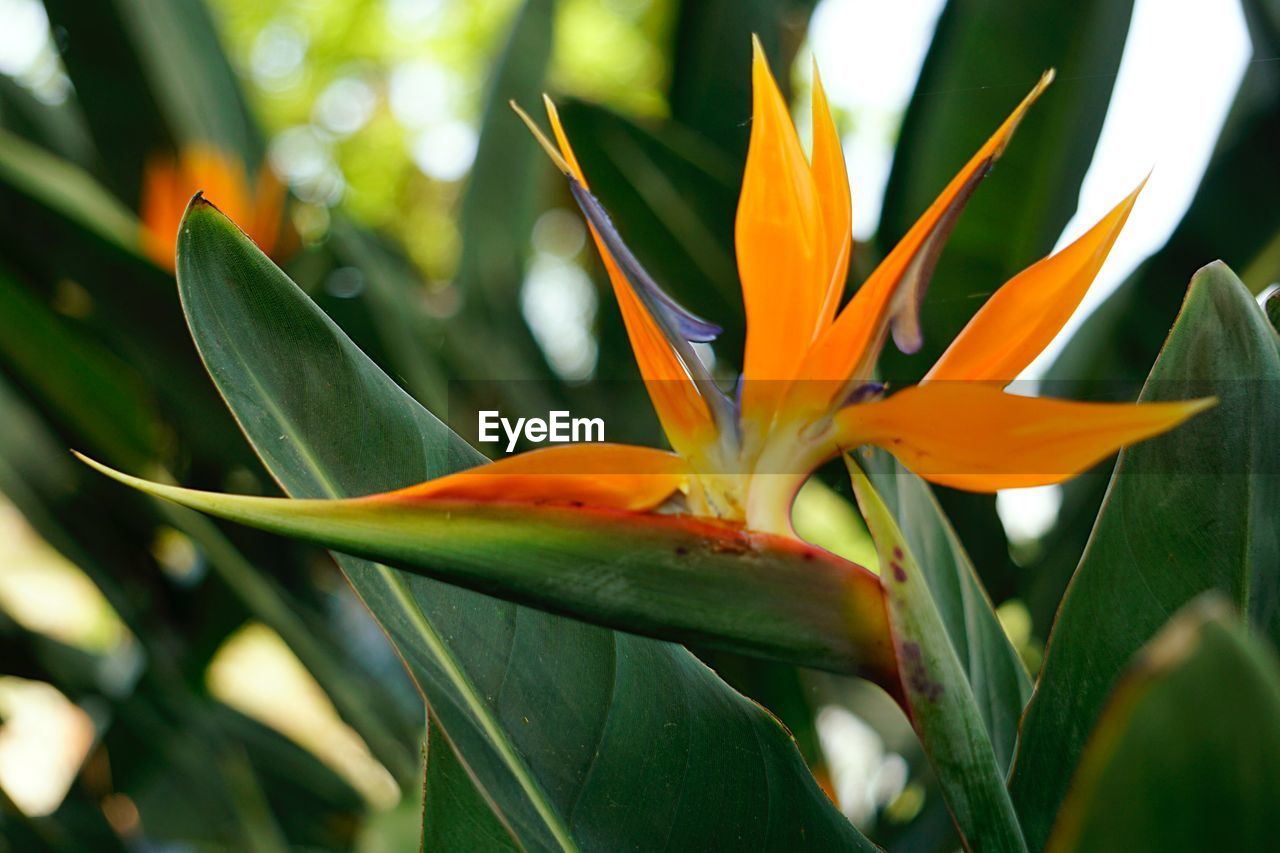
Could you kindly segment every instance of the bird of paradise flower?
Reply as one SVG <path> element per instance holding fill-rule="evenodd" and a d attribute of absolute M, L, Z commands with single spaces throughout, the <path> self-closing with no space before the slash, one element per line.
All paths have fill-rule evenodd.
<path fill-rule="evenodd" d="M 798 488 L 824 462 L 864 445 L 882 446 L 918 475 L 937 484 L 979 491 L 1062 482 L 1126 445 L 1163 433 L 1215 403 L 1212 399 L 1140 404 L 1090 403 L 1018 396 L 1003 390 L 1059 332 L 1085 294 L 1129 214 L 1141 185 L 1075 242 L 1017 275 L 997 290 L 918 384 L 891 393 L 874 375 L 878 355 L 890 336 L 907 352 L 922 345 L 918 311 L 932 267 L 962 207 L 1003 151 L 1026 112 L 1053 78 L 1048 72 L 841 308 L 852 243 L 849 184 L 834 122 L 817 74 L 813 85 L 813 149 L 807 158 L 758 42 L 753 63 L 753 123 L 736 224 L 736 248 L 748 321 L 742 381 L 732 395 L 719 387 L 693 347 L 716 337 L 717 327 L 683 309 L 645 272 L 591 191 L 550 99 L 546 103 L 555 143 L 517 108 L 567 180 L 602 257 L 648 392 L 672 449 L 601 443 L 559 445 L 528 452 L 395 491 L 349 499 L 301 500 L 211 494 L 152 483 L 89 463 L 130 486 L 203 511 L 560 612 L 666 638 L 694 639 L 828 669 L 868 673 L 893 691 L 903 684 L 889 639 L 883 578 L 799 540 L 790 516 Z M 186 214 L 240 246 L 208 203 L 197 196 Z"/>
<path fill-rule="evenodd" d="M 683 309 L 644 271 L 591 191 L 550 99 L 544 100 L 556 142 L 549 140 L 519 106 L 512 104 L 564 175 L 587 221 L 613 287 L 644 380 L 673 452 L 624 445 L 584 444 L 541 449 L 386 495 L 385 500 L 457 499 L 565 502 L 643 511 L 654 510 L 678 494 L 689 513 L 745 524 L 752 530 L 794 536 L 790 516 L 797 489 L 823 463 L 858 445 L 883 445 L 916 474 L 938 484 L 982 492 L 1062 482 L 1125 446 L 1171 429 L 1214 401 L 1131 404 L 1082 403 L 1012 395 L 1002 390 L 1046 347 L 1078 306 L 1129 215 L 1141 184 L 1074 243 L 1016 275 L 994 293 L 918 385 L 891 394 L 874 376 L 876 361 L 889 335 L 904 352 L 915 352 L 923 342 L 918 310 L 936 259 L 964 204 L 1001 155 L 1024 115 L 1053 79 L 1049 71 L 944 190 L 842 309 L 840 305 L 852 246 L 849 184 L 838 135 L 816 68 L 812 95 L 813 147 L 807 159 L 758 41 L 753 59 L 753 123 L 735 227 L 736 249 L 748 324 L 741 382 L 733 398 L 718 387 L 692 345 L 712 341 L 720 329 Z"/>

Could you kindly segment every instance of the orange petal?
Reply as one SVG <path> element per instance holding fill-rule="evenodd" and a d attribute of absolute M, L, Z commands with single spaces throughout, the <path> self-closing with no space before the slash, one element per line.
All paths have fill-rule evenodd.
<path fill-rule="evenodd" d="M 918 306 L 938 256 L 958 216 L 978 184 L 1002 154 L 1023 116 L 1053 78 L 1052 70 L 1046 74 L 993 135 L 968 162 L 859 289 L 828 330 L 810 350 L 800 371 L 801 378 L 845 382 L 851 387 L 869 377 L 891 325 L 897 344 L 906 351 L 914 351 L 920 344 Z"/>
<path fill-rule="evenodd" d="M 881 402 L 851 406 L 835 415 L 842 448 L 874 443 L 890 451 L 915 473 L 935 483 L 972 491 L 988 492 L 1000 489 L 1057 483 L 1083 472 L 1123 446 L 1163 433 L 1217 402 L 1213 399 L 1137 404 L 1089 403 L 1010 395 L 989 384 L 936 382 L 909 388 Z"/>
<path fill-rule="evenodd" d="M 815 61 L 813 68 L 812 114 L 813 134 L 812 170 L 821 208 L 827 252 L 827 288 L 819 315 L 820 328 L 824 328 L 832 322 L 841 299 L 848 270 L 852 241 L 851 232 L 852 220 L 849 181 L 840 138 L 834 122 Z"/>
<path fill-rule="evenodd" d="M 715 442 L 717 433 L 708 407 L 683 364 L 633 289 L 596 229 L 589 224 L 593 238 L 614 290 L 639 368 L 665 433 L 675 450 L 688 458 L 696 458 L 702 450 Z M 553 148 L 524 112 L 513 105 L 553 159 L 585 188 L 589 186 L 561 124 L 556 108 L 549 98 L 543 98 L 559 151 Z"/>
<path fill-rule="evenodd" d="M 747 318 L 742 405 L 743 419 L 764 425 L 772 418 L 779 382 L 793 377 L 805 349 L 817 334 L 830 282 L 822 201 L 786 106 L 758 40 L 753 40 L 753 113 L 749 148 L 735 221 L 735 244 Z"/>
<path fill-rule="evenodd" d="M 998 380 L 1004 383 L 1012 381 L 1052 340 L 1077 308 L 1116 240 L 1146 180 L 1086 233 L 1064 249 L 1026 269 L 1002 286 L 973 317 L 926 376 L 927 380 Z"/>
<path fill-rule="evenodd" d="M 675 454 L 651 448 L 607 443 L 557 445 L 528 452 L 393 492 L 371 496 L 365 500 L 398 502 L 443 501 L 578 505 L 633 511 L 654 509 L 683 486 L 689 472 L 683 460 Z"/>

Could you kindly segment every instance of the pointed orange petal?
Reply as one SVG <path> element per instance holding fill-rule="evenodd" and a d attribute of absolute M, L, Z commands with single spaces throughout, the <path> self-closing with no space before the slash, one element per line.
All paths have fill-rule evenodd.
<path fill-rule="evenodd" d="M 622 314 L 622 319 L 654 409 L 672 447 L 686 457 L 695 458 L 703 448 L 715 441 L 716 432 L 710 412 L 684 366 L 631 286 L 598 232 L 588 224 Z M 560 122 L 560 115 L 550 98 L 544 97 L 548 117 L 559 148 L 559 165 L 568 168 L 570 174 L 585 188 L 590 187 Z M 517 108 L 521 115 L 550 154 L 556 154 L 536 126 Z"/>
<path fill-rule="evenodd" d="M 793 377 L 806 346 L 816 337 L 830 280 L 822 206 L 816 184 L 788 111 L 758 40 L 754 40 L 753 81 L 753 113 L 749 147 L 735 222 L 735 244 L 747 318 L 742 406 L 744 420 L 765 424 L 772 418 L 779 382 Z"/>
<path fill-rule="evenodd" d="M 812 114 L 813 134 L 812 170 L 821 208 L 827 252 L 827 288 L 819 314 L 819 327 L 824 328 L 832 322 L 841 299 L 848 270 L 852 241 L 851 233 L 852 217 L 849 181 L 840 138 L 834 122 L 815 61 L 813 68 Z"/>
<path fill-rule="evenodd" d="M 1010 382 L 1049 344 L 1079 305 L 1118 236 L 1146 180 L 1080 238 L 1057 253 L 1024 270 L 1000 288 L 973 317 L 926 376 L 926 380 L 973 380 Z"/>
<path fill-rule="evenodd" d="M 961 170 L 853 296 L 834 323 L 808 353 L 799 375 L 806 379 L 841 381 L 853 386 L 868 378 L 891 325 L 899 348 L 914 352 L 920 344 L 918 306 L 937 258 L 959 214 L 977 186 L 1003 152 L 1021 120 L 1054 76 L 1048 71 L 999 128 Z"/>
<path fill-rule="evenodd" d="M 935 483 L 972 491 L 988 492 L 1001 489 L 1057 483 L 1081 473 L 1125 445 L 1135 443 L 1167 431 L 1217 402 L 1212 399 L 1136 404 L 1088 403 L 1010 395 L 989 384 L 937 382 L 909 388 L 881 402 L 851 406 L 835 415 L 842 448 L 874 443 L 890 451 L 916 474 Z"/>
<path fill-rule="evenodd" d="M 688 474 L 684 461 L 676 454 L 651 448 L 619 444 L 591 443 L 552 446 L 505 458 L 495 462 L 396 491 L 370 496 L 366 500 L 384 502 L 444 501 L 576 505 L 641 512 L 656 507 L 682 487 Z"/>

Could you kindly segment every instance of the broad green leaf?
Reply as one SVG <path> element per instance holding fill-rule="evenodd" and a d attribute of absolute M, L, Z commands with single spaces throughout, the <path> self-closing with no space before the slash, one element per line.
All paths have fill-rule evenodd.
<path fill-rule="evenodd" d="M 339 557 L 344 572 L 390 636 L 477 787 L 521 845 L 528 849 L 615 848 L 621 839 L 658 837 L 674 847 L 696 848 L 746 842 L 769 846 L 870 849 L 817 788 L 785 730 L 762 709 L 733 692 L 682 648 L 560 618 L 364 560 Z M 302 498 L 337 498 L 400 487 L 476 463 L 481 458 L 386 377 L 233 225 L 206 203 L 196 202 L 183 223 L 179 247 L 179 283 L 193 335 L 219 388 L 263 460 L 288 492 Z M 537 554 L 504 554 L 503 572 L 538 566 Z"/>
<path fill-rule="evenodd" d="M 974 567 L 956 533 L 927 484 L 903 468 L 886 452 L 875 450 L 864 456 L 868 477 L 891 512 L 922 573 L 971 688 L 1002 772 L 1007 772 L 1013 757 L 1019 720 L 1033 686 L 1022 661 L 1008 639 Z"/>
<path fill-rule="evenodd" d="M 1027 848 L 1004 783 L 1004 776 L 964 668 L 944 624 L 927 578 L 889 509 L 856 463 L 846 456 L 855 496 L 877 547 L 899 678 L 898 695 L 933 767 L 955 824 L 969 849 L 1023 851 Z"/>
<path fill-rule="evenodd" d="M 1267 851 L 1275 848 L 1275 818 L 1280 806 L 1280 674 L 1274 649 L 1249 634 L 1225 601 L 1210 594 L 1179 611 L 1139 653 L 1114 690 L 1086 746 L 1047 848 L 1051 851 L 1089 850 L 1100 853 L 1140 851 L 1198 850 Z"/>
<path fill-rule="evenodd" d="M 1201 593 L 1214 588 L 1235 602 L 1256 629 L 1273 640 L 1280 636 L 1280 532 L 1275 523 L 1275 508 L 1280 505 L 1280 453 L 1274 440 L 1274 425 L 1280 422 L 1280 360 L 1271 330 L 1254 298 L 1225 265 L 1214 262 L 1193 277 L 1184 306 L 1140 397 L 1144 401 L 1215 395 L 1220 405 L 1174 431 L 1123 451 L 1089 543 L 1062 602 L 1050 638 L 1038 685 L 1024 716 L 1010 786 L 1030 844 L 1042 847 L 1080 756 L 1111 689 L 1132 655 L 1159 630 L 1171 613 Z"/>

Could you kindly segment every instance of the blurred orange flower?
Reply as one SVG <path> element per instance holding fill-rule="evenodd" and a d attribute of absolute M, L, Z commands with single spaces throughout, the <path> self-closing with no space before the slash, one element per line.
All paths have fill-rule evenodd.
<path fill-rule="evenodd" d="M 245 231 L 264 252 L 271 256 L 278 247 L 279 230 L 284 200 L 284 188 L 264 162 L 252 184 L 242 160 L 207 145 L 194 145 L 185 149 L 178 158 L 164 156 L 152 158 L 147 164 L 140 206 L 143 250 L 155 263 L 169 270 L 175 269 L 175 254 L 179 224 L 189 201 L 200 190 Z"/>

